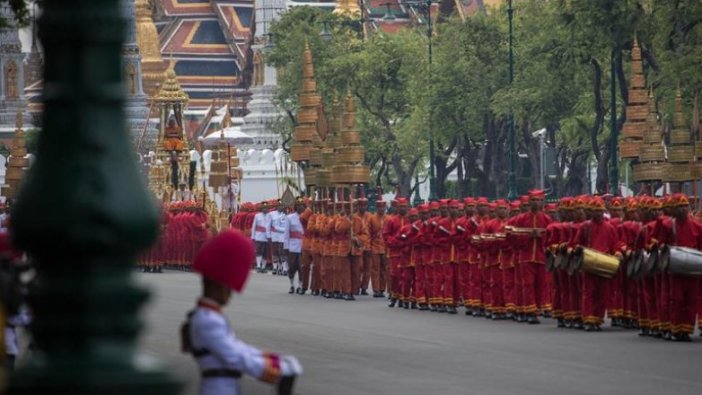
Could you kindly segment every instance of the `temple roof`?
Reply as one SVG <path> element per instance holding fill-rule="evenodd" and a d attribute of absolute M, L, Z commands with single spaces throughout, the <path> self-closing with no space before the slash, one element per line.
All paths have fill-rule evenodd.
<path fill-rule="evenodd" d="M 242 80 L 242 72 L 247 62 L 253 17 L 253 0 L 161 0 L 164 12 L 164 18 L 159 25 L 160 45 L 164 59 L 171 59 L 180 84 L 190 97 L 189 108 L 207 108 L 211 103 L 213 98 L 225 99 L 243 93 Z"/>

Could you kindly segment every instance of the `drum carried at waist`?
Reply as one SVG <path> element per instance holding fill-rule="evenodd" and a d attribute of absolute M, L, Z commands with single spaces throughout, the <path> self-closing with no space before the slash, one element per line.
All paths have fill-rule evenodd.
<path fill-rule="evenodd" d="M 653 249 L 650 253 L 647 251 L 639 250 L 630 256 L 630 260 L 627 264 L 627 276 L 631 278 L 654 275 L 660 269 L 659 260 L 659 252 L 657 249 Z"/>
<path fill-rule="evenodd" d="M 620 264 L 620 260 L 615 256 L 603 253 L 590 248 L 583 247 L 577 249 L 573 252 L 573 256 L 575 259 L 575 267 L 584 272 L 604 278 L 613 278 L 619 269 Z"/>
<path fill-rule="evenodd" d="M 660 252 L 658 268 L 668 273 L 694 277 L 702 277 L 702 252 L 693 248 L 672 246 L 665 246 Z"/>

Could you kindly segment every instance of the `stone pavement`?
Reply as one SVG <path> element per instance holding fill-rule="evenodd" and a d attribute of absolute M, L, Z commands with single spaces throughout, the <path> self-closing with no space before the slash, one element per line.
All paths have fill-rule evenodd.
<path fill-rule="evenodd" d="M 469 317 L 408 310 L 388 309 L 385 300 L 361 297 L 355 302 L 331 300 L 311 296 L 287 295 L 288 279 L 268 274 L 253 274 L 244 295 L 235 295 L 226 311 L 238 336 L 247 342 L 262 348 L 296 355 L 304 365 L 305 373 L 297 384 L 297 395 L 357 395 L 361 394 L 406 395 L 518 394 L 523 395 L 570 394 L 702 394 L 702 338 L 696 335 L 694 343 L 673 343 L 638 337 L 635 332 L 606 327 L 602 333 L 557 329 L 554 322 L 546 319 L 540 327 Z M 163 274 L 136 274 L 139 280 L 156 292 L 145 313 L 147 329 L 142 339 L 142 349 L 172 365 L 175 373 L 188 382 L 186 394 L 196 393 L 197 377 L 194 361 L 179 352 L 178 333 L 186 312 L 193 306 L 199 287 L 198 277 L 191 273 L 167 272 Z M 247 394 L 273 394 L 273 389 L 248 378 L 243 381 Z"/>

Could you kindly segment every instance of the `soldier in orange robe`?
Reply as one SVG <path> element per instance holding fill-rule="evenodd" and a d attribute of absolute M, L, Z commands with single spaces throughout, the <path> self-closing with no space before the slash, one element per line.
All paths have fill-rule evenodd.
<path fill-rule="evenodd" d="M 373 291 L 373 297 L 377 298 L 386 296 L 384 295 L 387 285 L 387 280 L 386 276 L 387 272 L 386 247 L 383 237 L 384 226 L 386 219 L 385 211 L 386 207 L 386 202 L 379 196 L 379 200 L 376 201 L 376 213 L 370 216 L 368 223 L 369 235 L 371 243 L 371 284 Z"/>
<path fill-rule="evenodd" d="M 353 218 L 351 214 L 351 209 L 350 202 L 342 202 L 336 205 L 338 209 L 340 205 L 340 213 L 335 218 L 333 236 L 336 242 L 336 249 L 334 259 L 334 286 L 335 298 L 342 298 L 348 301 L 355 300 L 353 293 L 353 288 L 354 282 L 352 278 L 352 251 L 354 247 L 354 241 L 355 235 L 352 235 L 354 224 Z"/>
<path fill-rule="evenodd" d="M 388 248 L 388 256 L 390 265 L 389 272 L 389 282 L 390 302 L 389 307 L 394 307 L 397 302 L 401 297 L 402 285 L 401 279 L 404 262 L 407 258 L 402 253 L 399 243 L 400 229 L 409 221 L 406 217 L 408 208 L 408 202 L 406 198 L 396 198 L 396 203 L 397 213 L 386 220 L 383 232 L 383 238 L 385 243 Z M 403 304 L 400 300 L 400 308 Z"/>
<path fill-rule="evenodd" d="M 329 299 L 334 297 L 333 289 L 334 285 L 334 250 L 335 244 L 333 238 L 333 232 L 335 223 L 334 202 L 328 200 L 325 205 L 325 214 L 318 218 L 316 228 L 317 230 L 319 251 L 321 255 L 320 259 L 321 265 L 322 287 L 322 295 Z"/>
<path fill-rule="evenodd" d="M 313 271 L 312 235 L 314 228 L 314 223 L 316 219 L 316 213 L 311 210 L 311 203 L 307 200 L 305 200 L 305 209 L 300 216 L 300 221 L 304 229 L 304 233 L 302 242 L 301 263 L 300 275 L 301 279 L 302 287 L 299 294 L 304 295 L 309 288 L 311 291 L 312 295 L 316 296 L 319 289 L 319 277 L 315 278 Z M 312 274 L 312 278 L 310 279 L 311 274 Z"/>
<path fill-rule="evenodd" d="M 351 285 L 353 294 L 359 294 L 367 295 L 366 287 L 362 289 L 363 280 L 362 276 L 368 276 L 369 268 L 365 261 L 365 252 L 370 249 L 370 240 L 367 225 L 367 216 L 370 215 L 367 211 L 368 200 L 364 198 L 360 198 L 352 203 L 355 207 L 352 217 L 352 228 L 351 232 L 352 240 L 352 245 L 350 261 L 351 265 Z"/>

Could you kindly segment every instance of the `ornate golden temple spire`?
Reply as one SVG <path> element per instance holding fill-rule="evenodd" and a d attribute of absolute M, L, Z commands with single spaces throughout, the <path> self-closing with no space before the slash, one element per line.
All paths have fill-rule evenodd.
<path fill-rule="evenodd" d="M 335 152 L 335 165 L 332 170 L 332 184 L 363 184 L 368 182 L 370 175 L 370 171 L 368 166 L 363 165 L 365 157 L 365 151 L 360 142 L 360 132 L 356 129 L 355 122 L 355 103 L 349 88 L 344 104 L 343 127 L 341 134 L 341 139 L 342 146 L 337 148 Z"/>
<path fill-rule="evenodd" d="M 321 184 L 316 172 L 322 168 L 322 154 L 323 142 L 319 132 L 318 123 L 320 115 L 324 116 L 320 97 L 316 91 L 316 82 L 314 76 L 314 69 L 312 53 L 306 39 L 303 54 L 303 68 L 302 89 L 299 96 L 299 107 L 297 115 L 297 124 L 293 133 L 293 143 L 290 149 L 290 159 L 299 163 L 303 162 L 307 165 L 304 170 L 305 184 L 309 186 L 317 186 Z M 321 183 L 326 184 L 329 177 L 327 173 L 323 171 Z"/>
<path fill-rule="evenodd" d="M 694 160 L 694 145 L 692 144 L 690 131 L 686 124 L 683 112 L 683 103 L 679 83 L 676 90 L 673 120 L 673 128 L 670 133 L 670 144 L 667 149 L 668 155 L 668 162 L 664 174 L 663 181 L 668 182 L 685 182 L 693 179 L 690 163 Z"/>
<path fill-rule="evenodd" d="M 136 16 L 136 28 L 137 42 L 142 59 L 141 59 L 143 79 L 143 87 L 146 94 L 152 97 L 158 92 L 159 86 L 163 80 L 164 76 L 165 65 L 161 55 L 159 38 L 157 30 L 152 18 L 152 11 L 148 0 L 135 0 Z"/>
<path fill-rule="evenodd" d="M 161 86 L 158 92 L 153 99 L 158 102 L 177 102 L 186 103 L 189 101 L 189 97 L 185 91 L 182 88 L 177 78 L 174 68 L 174 63 L 172 62 L 165 74 L 165 77 Z"/>
<path fill-rule="evenodd" d="M 8 161 L 5 179 L 5 184 L 2 188 L 2 195 L 9 199 L 13 199 L 17 195 L 26 171 L 29 165 L 29 159 L 26 158 L 27 154 L 25 135 L 23 129 L 23 111 L 18 111 L 16 115 L 16 128 Z"/>

